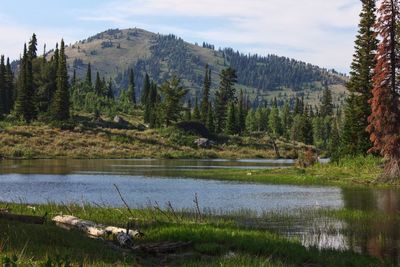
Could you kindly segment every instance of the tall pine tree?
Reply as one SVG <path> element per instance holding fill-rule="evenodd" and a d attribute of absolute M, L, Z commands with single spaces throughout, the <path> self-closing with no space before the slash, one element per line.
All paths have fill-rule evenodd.
<path fill-rule="evenodd" d="M 236 70 L 229 68 L 222 71 L 220 75 L 220 84 L 217 92 L 216 93 L 215 107 L 216 125 L 216 132 L 221 133 L 225 129 L 227 116 L 227 109 L 229 102 L 235 102 L 235 90 L 234 86 L 237 81 Z"/>
<path fill-rule="evenodd" d="M 371 113 L 371 109 L 369 101 L 372 97 L 373 80 L 372 80 L 373 70 L 376 64 L 375 59 L 378 41 L 376 32 L 374 28 L 376 20 L 376 7 L 375 0 L 362 0 L 362 11 L 360 15 L 360 21 L 358 34 L 355 43 L 355 53 L 353 57 L 353 61 L 351 67 L 350 80 L 347 86 L 350 94 L 346 101 L 344 125 L 342 132 L 342 137 L 341 144 L 343 155 L 349 155 L 366 154 L 372 145 L 369 139 L 369 135 L 367 131 L 368 119 Z"/>
<path fill-rule="evenodd" d="M 209 105 L 209 101 L 211 85 L 211 69 L 210 69 L 208 64 L 207 63 L 205 70 L 205 75 L 203 89 L 203 94 L 201 104 L 201 119 L 204 124 L 206 124 L 208 117 Z"/>
<path fill-rule="evenodd" d="M 52 116 L 54 120 L 60 121 L 64 121 L 70 119 L 70 100 L 68 79 L 67 64 L 66 60 L 64 40 L 61 40 L 61 44 L 60 48 L 57 72 L 57 88 L 53 99 L 52 106 Z"/>
<path fill-rule="evenodd" d="M 398 75 L 399 71 L 400 54 L 397 33 L 398 35 L 398 21 L 400 20 L 399 5 L 399 0 L 383 0 L 379 9 L 379 17 L 376 26 L 376 28 L 380 35 L 381 39 L 376 57 L 377 61 L 373 78 L 373 97 L 371 103 L 371 108 L 372 112 L 369 118 L 369 123 L 368 130 L 371 134 L 370 138 L 373 143 L 373 148 L 369 151 L 379 153 L 386 158 L 386 162 L 384 172 L 382 177 L 386 180 L 396 180 L 400 178 L 400 102 L 399 87 L 400 83 Z"/>

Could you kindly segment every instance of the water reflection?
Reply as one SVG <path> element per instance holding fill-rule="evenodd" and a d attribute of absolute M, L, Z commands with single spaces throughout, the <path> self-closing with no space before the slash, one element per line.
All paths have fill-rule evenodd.
<path fill-rule="evenodd" d="M 294 161 L 244 160 L 238 161 L 216 160 L 42 160 L 38 161 L 0 161 L 0 201 L 21 201 L 33 203 L 41 203 L 49 201 L 59 202 L 94 202 L 105 205 L 114 206 L 121 205 L 119 197 L 113 188 L 113 184 L 118 184 L 130 204 L 137 207 L 145 206 L 149 201 L 156 201 L 161 204 L 171 201 L 176 208 L 191 208 L 194 194 L 198 193 L 201 205 L 206 210 L 212 210 L 216 212 L 239 211 L 245 209 L 258 212 L 260 216 L 251 220 L 247 217 L 241 222 L 243 226 L 259 228 L 277 232 L 288 237 L 296 238 L 306 246 L 343 250 L 350 249 L 360 253 L 372 255 L 396 263 L 400 263 L 400 190 L 390 189 L 314 187 L 309 187 L 213 181 L 179 178 L 180 172 L 189 169 L 200 170 L 210 168 L 242 168 L 249 169 L 287 167 L 292 165 Z M 336 216 L 318 211 L 327 209 L 345 209 L 350 211 L 348 216 Z M 265 212 L 281 212 L 281 216 L 276 216 L 264 218 L 260 213 Z"/>

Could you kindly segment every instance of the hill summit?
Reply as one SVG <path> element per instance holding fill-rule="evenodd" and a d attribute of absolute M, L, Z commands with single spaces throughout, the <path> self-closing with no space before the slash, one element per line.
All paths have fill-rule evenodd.
<path fill-rule="evenodd" d="M 200 95 L 203 82 L 205 65 L 209 64 L 212 71 L 213 88 L 218 87 L 219 75 L 221 70 L 230 66 L 238 71 L 238 88 L 244 89 L 256 103 L 271 98 L 286 98 L 303 96 L 307 101 L 317 101 L 322 94 L 321 90 L 326 86 L 331 86 L 336 103 L 344 98 L 344 85 L 346 77 L 330 70 L 285 57 L 273 55 L 264 56 L 243 54 L 230 48 L 216 50 L 214 46 L 208 43 L 198 44 L 191 44 L 174 35 L 164 35 L 152 33 L 138 28 L 123 29 L 111 29 L 75 43 L 66 48 L 66 52 L 70 74 L 75 70 L 79 78 L 86 74 L 88 64 L 91 63 L 93 75 L 98 71 L 100 75 L 113 78 L 118 92 L 127 87 L 128 79 L 128 70 L 132 68 L 135 74 L 136 87 L 140 90 L 142 86 L 144 73 L 148 73 L 152 79 L 161 83 L 175 74 L 182 78 L 184 85 L 190 89 L 192 97 Z"/>

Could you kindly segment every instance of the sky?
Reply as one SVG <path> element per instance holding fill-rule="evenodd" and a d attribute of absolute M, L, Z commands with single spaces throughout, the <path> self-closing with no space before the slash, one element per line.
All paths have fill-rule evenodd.
<path fill-rule="evenodd" d="M 40 0 L 0 0 L 0 54 L 4 54 L 12 59 L 17 59 L 22 51 L 24 42 L 28 41 L 33 32 L 37 34 L 40 46 L 46 43 L 49 50 L 62 38 L 68 43 L 73 43 L 110 28 L 140 28 L 157 33 L 166 34 L 173 33 L 192 43 L 205 41 L 219 47 L 231 47 L 244 53 L 265 55 L 272 54 L 290 57 L 327 68 L 333 68 L 342 72 L 348 72 L 351 61 L 361 6 L 361 0 L 64 0 L 60 1 Z"/>

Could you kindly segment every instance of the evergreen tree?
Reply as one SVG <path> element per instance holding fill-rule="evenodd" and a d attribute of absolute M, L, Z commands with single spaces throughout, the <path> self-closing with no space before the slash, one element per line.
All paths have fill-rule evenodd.
<path fill-rule="evenodd" d="M 91 64 L 89 61 L 86 75 L 86 80 L 85 78 L 86 84 L 90 87 L 92 87 L 92 75 Z"/>
<path fill-rule="evenodd" d="M 292 124 L 292 117 L 289 104 L 288 102 L 285 102 L 285 104 L 283 108 L 281 117 L 282 125 L 282 129 L 284 138 L 289 139 L 291 126 Z"/>
<path fill-rule="evenodd" d="M 234 85 L 237 81 L 236 70 L 229 68 L 222 71 L 220 75 L 220 84 L 217 92 L 216 93 L 215 113 L 216 117 L 216 130 L 219 134 L 225 128 L 227 112 L 227 107 L 229 102 L 235 101 L 235 90 Z"/>
<path fill-rule="evenodd" d="M 371 108 L 368 101 L 372 98 L 372 91 L 373 85 L 372 78 L 373 70 L 376 64 L 375 59 L 378 41 L 376 31 L 373 29 L 376 21 L 376 7 L 375 0 L 362 0 L 362 11 L 360 15 L 360 21 L 358 34 L 355 43 L 355 53 L 353 57 L 350 74 L 350 80 L 347 87 L 351 95 L 347 98 L 345 112 L 345 119 L 342 137 L 342 142 L 341 146 L 343 150 L 342 153 L 345 155 L 365 154 L 372 145 L 369 139 L 369 135 L 366 129 L 368 125 L 368 118 L 371 113 Z"/>
<path fill-rule="evenodd" d="M 161 104 L 162 116 L 162 120 L 165 126 L 169 127 L 172 122 L 176 122 L 180 118 L 182 110 L 184 109 L 182 104 L 182 100 L 185 96 L 187 94 L 188 90 L 181 85 L 181 81 L 178 77 L 174 76 L 171 80 L 166 81 L 160 88 L 163 96 L 163 100 Z"/>
<path fill-rule="evenodd" d="M 151 86 L 150 81 L 149 75 L 146 73 L 144 80 L 143 88 L 141 94 L 141 103 L 142 105 L 146 105 L 149 94 L 151 88 L 149 87 Z"/>
<path fill-rule="evenodd" d="M 96 76 L 95 85 L 94 89 L 97 96 L 102 96 L 102 83 L 99 72 L 97 70 Z"/>
<path fill-rule="evenodd" d="M 1 119 L 1 115 L 6 113 L 6 104 L 7 106 L 6 100 L 7 102 L 6 93 L 6 69 L 4 59 L 4 55 L 1 55 L 0 64 L 0 117 Z"/>
<path fill-rule="evenodd" d="M 73 87 L 77 85 L 77 84 L 76 69 L 74 69 L 73 73 L 73 77 L 71 81 L 71 86 L 73 86 Z"/>
<path fill-rule="evenodd" d="M 240 93 L 238 105 L 238 133 L 241 134 L 246 130 L 246 116 L 245 101 L 243 91 L 241 88 Z"/>
<path fill-rule="evenodd" d="M 64 121 L 70 119 L 70 106 L 68 78 L 67 65 L 65 51 L 64 40 L 61 40 L 61 43 L 59 55 L 59 59 L 57 71 L 57 88 L 53 99 L 52 106 L 52 116 L 54 120 L 60 121 Z"/>
<path fill-rule="evenodd" d="M 134 106 L 135 104 L 136 106 L 136 96 L 135 87 L 134 74 L 133 69 L 130 69 L 129 80 L 128 90 L 131 100 Z"/>
<path fill-rule="evenodd" d="M 377 58 L 377 64 L 374 71 L 373 82 L 374 87 L 372 92 L 373 96 L 371 103 L 371 108 L 372 112 L 369 118 L 369 123 L 368 130 L 371 134 L 370 138 L 373 143 L 373 148 L 369 151 L 380 153 L 386 160 L 385 168 L 383 176 L 386 180 L 396 180 L 400 178 L 400 112 L 399 89 L 399 78 L 397 74 L 399 73 L 400 51 L 398 43 L 398 35 L 397 24 L 400 19 L 399 0 L 382 0 L 379 12 L 379 17 L 376 26 L 381 38 L 381 41 L 378 47 Z"/>
<path fill-rule="evenodd" d="M 271 135 L 275 138 L 277 138 L 281 136 L 282 134 L 282 126 L 279 113 L 279 110 L 276 105 L 273 105 L 273 108 L 272 108 L 268 118 L 269 131 Z"/>
<path fill-rule="evenodd" d="M 196 121 L 201 121 L 201 116 L 200 111 L 198 105 L 198 100 L 196 96 L 195 101 L 195 103 L 193 113 L 193 119 Z"/>
<path fill-rule="evenodd" d="M 209 108 L 208 113 L 208 117 L 206 125 L 208 130 L 210 131 L 208 132 L 214 133 L 215 131 L 214 117 L 214 113 L 213 108 L 211 102 L 210 102 L 208 106 Z"/>
<path fill-rule="evenodd" d="M 322 101 L 320 109 L 320 113 L 322 117 L 331 116 L 333 115 L 333 110 L 334 108 L 332 100 L 332 94 L 331 90 L 327 87 L 324 88 L 323 94 Z"/>
<path fill-rule="evenodd" d="M 37 38 L 35 33 L 33 33 L 32 37 L 29 43 L 29 47 L 28 49 L 30 58 L 32 59 L 30 60 L 33 60 L 37 58 Z"/>
<path fill-rule="evenodd" d="M 237 121 L 236 108 L 234 102 L 231 101 L 229 105 L 227 117 L 226 129 L 225 132 L 230 135 L 233 135 L 237 133 Z"/>
<path fill-rule="evenodd" d="M 253 133 L 251 132 L 257 131 L 257 125 L 255 117 L 255 113 L 253 109 L 252 109 L 247 113 L 246 120 L 246 131 L 249 133 Z"/>
<path fill-rule="evenodd" d="M 14 82 L 13 84 L 14 79 L 14 75 L 12 71 L 10 61 L 8 57 L 7 59 L 6 69 L 5 82 L 5 101 L 6 99 L 5 113 L 8 114 L 10 113 L 14 105 L 15 96 L 14 87 Z"/>
<path fill-rule="evenodd" d="M 29 123 L 34 117 L 34 113 L 32 79 L 32 66 L 29 54 L 28 53 L 26 43 L 24 46 L 23 58 L 19 61 L 21 62 L 18 81 L 18 88 L 16 101 L 15 106 L 15 112 L 18 117 L 24 120 Z"/>
<path fill-rule="evenodd" d="M 158 92 L 158 87 L 156 83 L 152 82 L 151 84 L 148 102 L 146 106 L 149 111 L 150 125 L 153 128 L 158 126 L 161 124 L 160 119 L 160 109 L 159 104 L 161 100 L 159 95 Z"/>
<path fill-rule="evenodd" d="M 336 117 L 335 119 L 332 120 L 332 124 L 331 129 L 332 127 L 331 137 L 329 140 L 329 145 L 328 149 L 331 160 L 334 162 L 338 161 L 341 153 L 340 150 L 340 142 L 339 129 Z"/>
<path fill-rule="evenodd" d="M 187 106 L 185 111 L 185 115 L 184 117 L 185 121 L 191 121 L 192 117 L 191 110 L 192 109 L 191 104 L 191 100 L 189 99 L 187 103 Z"/>
<path fill-rule="evenodd" d="M 146 123 L 150 123 L 151 109 L 152 104 L 148 102 L 150 92 L 152 87 L 148 74 L 146 73 L 144 80 L 144 83 L 141 96 L 141 103 L 144 107 L 144 122 Z"/>
<path fill-rule="evenodd" d="M 211 85 L 211 70 L 207 63 L 205 70 L 205 75 L 203 89 L 203 95 L 201 103 L 201 119 L 204 124 L 206 124 L 208 117 L 209 105 L 209 101 Z"/>
<path fill-rule="evenodd" d="M 114 96 L 112 84 L 112 80 L 111 77 L 108 83 L 107 92 L 107 98 L 112 99 L 114 99 Z"/>

